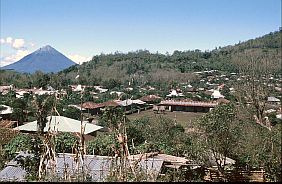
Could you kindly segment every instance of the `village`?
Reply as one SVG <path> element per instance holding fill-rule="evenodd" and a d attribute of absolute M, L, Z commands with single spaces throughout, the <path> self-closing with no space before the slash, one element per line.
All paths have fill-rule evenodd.
<path fill-rule="evenodd" d="M 131 122 L 135 122 L 136 119 L 149 118 L 156 121 L 157 118 L 164 117 L 171 119 L 171 123 L 183 126 L 186 134 L 197 131 L 191 122 L 195 122 L 199 118 L 208 113 L 218 106 L 225 104 L 233 103 L 240 105 L 241 102 L 235 101 L 236 93 L 238 89 L 238 82 L 244 82 L 249 77 L 234 73 L 228 73 L 215 70 L 208 71 L 196 72 L 197 80 L 181 83 L 171 87 L 168 91 L 159 93 L 158 86 L 137 86 L 130 83 L 114 90 L 107 89 L 102 86 L 70 85 L 64 89 L 54 89 L 51 85 L 44 89 L 40 88 L 20 89 L 12 85 L 4 86 L 0 86 L 1 99 L 0 110 L 1 119 L 0 123 L 1 129 L 5 130 L 11 134 L 16 135 L 20 132 L 24 134 L 35 135 L 38 130 L 38 123 L 36 119 L 32 114 L 30 109 L 25 109 L 19 105 L 12 107 L 7 105 L 9 100 L 14 99 L 26 99 L 33 96 L 54 96 L 57 102 L 62 104 L 61 111 L 62 113 L 70 111 L 64 116 L 56 110 L 52 111 L 52 114 L 48 113 L 46 126 L 44 128 L 44 134 L 52 133 L 56 134 L 60 132 L 68 132 L 80 138 L 82 135 L 86 145 L 88 141 L 96 139 L 97 135 L 102 135 L 113 130 L 101 122 L 101 117 L 105 116 L 107 109 L 119 109 Z M 150 181 L 154 181 L 160 177 L 165 177 L 164 170 L 171 169 L 175 172 L 183 169 L 188 168 L 196 173 L 203 173 L 200 178 L 204 181 L 215 181 L 221 178 L 217 173 L 216 175 L 219 161 L 226 167 L 231 168 L 236 164 L 234 159 L 219 154 L 215 156 L 212 151 L 207 150 L 208 156 L 208 162 L 202 163 L 183 156 L 166 154 L 159 152 L 153 152 L 134 154 L 130 154 L 127 147 L 128 164 L 131 165 L 137 161 L 140 168 L 143 172 L 150 173 Z M 278 122 L 282 120 L 281 101 L 281 76 L 272 76 L 269 78 L 264 78 L 267 83 L 260 82 L 274 89 L 264 100 L 265 102 L 263 126 L 269 129 L 273 126 L 271 121 Z M 91 181 L 105 181 L 110 172 L 111 162 L 115 157 L 113 156 L 97 155 L 94 149 L 92 154 L 85 154 L 81 161 L 79 168 L 84 164 L 88 165 L 90 171 Z M 19 149 L 15 158 L 8 162 L 4 168 L 0 171 L 0 181 L 26 181 L 26 170 L 15 161 L 17 157 L 27 157 L 32 154 Z M 77 163 L 75 160 L 75 153 L 72 148 L 72 151 L 61 153 L 54 155 L 56 159 L 56 165 L 58 176 L 63 178 L 65 170 L 64 166 L 65 162 L 70 166 L 67 170 L 71 173 Z M 247 172 L 241 171 L 241 175 L 231 176 L 237 180 L 247 181 L 265 181 L 264 170 L 262 168 Z M 52 171 L 51 166 L 53 162 L 45 160 L 46 164 L 46 174 L 51 177 Z M 120 144 L 131 144 L 130 139 L 128 142 L 121 141 Z M 250 102 L 246 99 L 244 103 L 250 104 L 255 102 Z M 22 119 L 14 115 L 20 113 Z M 2 150 L 4 145 L 1 143 Z"/>
<path fill-rule="evenodd" d="M 160 182 L 282 182 L 282 102 L 282 53 L 281 0 L 271 0 L 248 1 L 242 0 L 177 0 L 144 0 L 140 1 L 124 0 L 108 0 L 104 1 L 92 0 L 73 1 L 67 0 L 0 0 L 0 182 Z"/>

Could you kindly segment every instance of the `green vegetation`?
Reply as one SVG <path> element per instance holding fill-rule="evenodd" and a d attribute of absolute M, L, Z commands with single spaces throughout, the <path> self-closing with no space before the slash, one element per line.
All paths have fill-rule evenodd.
<path fill-rule="evenodd" d="M 9 159 L 13 159 L 16 155 L 16 152 L 24 151 L 29 150 L 29 151 L 33 150 L 33 148 L 32 137 L 26 134 L 19 134 L 11 140 L 9 141 L 7 145 L 5 145 L 4 150 L 5 150 L 5 154 Z"/>
<path fill-rule="evenodd" d="M 102 85 L 110 89 L 120 89 L 121 85 L 127 86 L 130 81 L 132 86 L 141 85 L 154 85 L 160 90 L 173 86 L 178 83 L 195 81 L 198 77 L 190 72 L 206 70 L 217 70 L 229 72 L 239 72 L 239 68 L 246 61 L 241 56 L 245 53 L 251 53 L 256 56 L 263 54 L 271 60 L 268 62 L 264 62 L 267 66 L 271 68 L 273 74 L 279 74 L 281 71 L 280 59 L 281 53 L 281 31 L 277 31 L 261 37 L 244 42 L 241 42 L 233 46 L 220 47 L 210 51 L 191 50 L 187 51 L 176 51 L 171 55 L 166 55 L 158 53 L 151 53 L 146 50 L 139 50 L 134 52 L 122 53 L 116 52 L 112 54 L 102 54 L 94 56 L 90 61 L 78 66 L 73 66 L 56 74 L 45 74 L 38 72 L 32 75 L 15 73 L 10 71 L 1 71 L 0 78 L 0 85 L 12 84 L 16 87 L 27 88 L 39 87 L 46 88 L 47 84 L 55 88 L 65 88 L 71 84 L 94 85 Z M 80 76 L 78 80 L 74 80 L 78 72 Z"/>
<path fill-rule="evenodd" d="M 111 156 L 118 156 L 122 159 L 129 154 L 136 154 L 148 152 L 159 152 L 187 158 L 208 167 L 208 160 L 212 157 L 216 160 L 217 168 L 227 181 L 227 177 L 225 173 L 228 168 L 222 165 L 228 156 L 236 161 L 235 167 L 265 169 L 268 181 L 281 181 L 281 121 L 276 118 L 274 114 L 268 114 L 270 126 L 265 119 L 265 112 L 268 96 L 272 94 L 282 95 L 274 90 L 276 82 L 271 80 L 271 76 L 278 76 L 281 71 L 280 59 L 281 53 L 281 31 L 234 45 L 203 52 L 199 50 L 189 51 L 176 51 L 171 55 L 167 54 L 151 53 L 145 49 L 127 53 L 102 54 L 93 57 L 92 60 L 79 66 L 73 66 L 57 74 L 44 74 L 40 72 L 30 75 L 6 71 L 0 72 L 0 85 L 8 85 L 12 84 L 16 87 L 27 88 L 40 87 L 45 89 L 50 85 L 56 89 L 65 89 L 66 94 L 60 97 L 53 95 L 34 95 L 26 94 L 21 98 L 16 98 L 16 93 L 12 91 L 0 95 L 1 103 L 13 107 L 12 119 L 21 123 L 32 120 L 38 120 L 38 134 L 31 136 L 24 134 L 16 134 L 6 135 L 2 133 L 0 164 L 1 168 L 5 160 L 13 158 L 16 152 L 29 150 L 35 156 L 20 162 L 29 173 L 28 177 L 32 180 L 41 179 L 38 173 L 39 163 L 53 158 L 53 148 L 58 152 L 79 153 L 78 145 L 83 146 L 75 135 L 68 133 L 62 133 L 54 136 L 50 134 L 44 134 L 43 130 L 47 122 L 46 116 L 57 114 L 76 119 L 81 119 L 81 111 L 67 105 L 90 101 L 98 103 L 118 98 L 122 100 L 130 98 L 135 99 L 151 94 L 156 94 L 164 98 L 171 87 L 182 89 L 184 96 L 193 100 L 210 101 L 210 95 L 200 90 L 194 94 L 188 93 L 184 85 L 190 84 L 194 87 L 205 87 L 207 82 L 221 84 L 226 84 L 220 92 L 232 103 L 219 105 L 211 111 L 200 117 L 196 115 L 187 117 L 179 113 L 155 114 L 144 111 L 139 114 L 125 116 L 125 107 L 106 107 L 99 119 L 98 124 L 109 129 L 109 132 L 105 132 L 86 143 L 86 150 L 87 154 Z M 98 100 L 90 93 L 98 91 L 87 87 L 83 93 L 70 91 L 69 84 L 98 85 L 111 89 L 107 92 L 98 94 Z M 180 170 L 177 173 L 166 171 L 168 181 L 194 181 L 200 178 L 187 174 L 190 170 Z M 230 83 L 225 82 L 224 76 L 217 80 L 208 72 L 198 75 L 193 72 L 204 70 L 220 70 L 215 72 L 219 75 L 225 74 L 232 79 Z M 109 92 L 113 90 L 125 92 L 121 97 Z M 233 79 L 230 72 L 240 73 Z M 118 174 L 108 180 L 119 180 Z M 244 80 L 237 81 L 237 77 L 245 76 Z M 235 92 L 230 91 L 230 87 L 235 87 Z M 75 79 L 76 74 L 80 74 L 79 78 Z M 126 88 L 132 86 L 132 91 Z M 131 110 L 137 110 L 134 105 Z M 152 87 L 156 89 L 147 90 Z"/>
<path fill-rule="evenodd" d="M 92 154 L 97 155 L 110 156 L 114 156 L 116 148 L 119 146 L 115 136 L 113 133 L 108 133 L 110 134 L 105 134 L 99 135 L 92 140 L 88 142 L 87 143 L 87 153 L 91 155 Z"/>
<path fill-rule="evenodd" d="M 73 148 L 75 144 L 78 140 L 78 137 L 68 132 L 60 132 L 55 138 L 55 148 L 56 152 L 61 153 L 65 152 L 68 153 L 72 153 L 74 149 Z"/>

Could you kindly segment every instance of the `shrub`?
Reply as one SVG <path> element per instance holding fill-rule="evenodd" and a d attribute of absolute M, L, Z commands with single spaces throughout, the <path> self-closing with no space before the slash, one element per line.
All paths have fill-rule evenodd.
<path fill-rule="evenodd" d="M 74 135 L 68 132 L 61 132 L 63 133 L 59 133 L 57 137 L 56 135 L 55 142 L 55 146 L 56 152 L 61 153 L 63 152 L 72 153 L 72 148 L 77 140 L 79 140 L 77 139 L 79 138 Z"/>

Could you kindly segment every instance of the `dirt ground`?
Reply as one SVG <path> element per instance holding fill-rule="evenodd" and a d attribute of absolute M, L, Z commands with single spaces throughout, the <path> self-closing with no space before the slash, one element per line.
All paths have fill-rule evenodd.
<path fill-rule="evenodd" d="M 155 113 L 151 108 L 150 110 L 142 111 L 141 110 L 140 114 L 136 113 L 128 115 L 126 116 L 130 119 L 128 120 L 133 120 L 138 119 L 142 117 L 147 117 L 151 119 L 153 119 L 157 117 L 158 116 L 162 116 L 175 120 L 179 123 L 185 128 L 188 128 L 191 121 L 196 119 L 200 117 L 206 113 L 183 112 L 175 111 L 174 112 L 166 111 L 165 110 L 165 114 L 158 113 L 160 114 Z"/>

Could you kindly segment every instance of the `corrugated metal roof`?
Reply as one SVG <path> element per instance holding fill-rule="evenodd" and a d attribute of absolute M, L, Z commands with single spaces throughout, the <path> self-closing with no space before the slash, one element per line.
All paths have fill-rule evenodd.
<path fill-rule="evenodd" d="M 61 116 L 52 116 L 51 122 L 50 124 L 51 128 L 52 131 L 67 132 L 76 132 L 80 133 L 81 131 L 81 122 L 77 120 Z M 33 121 L 24 125 L 14 128 L 15 130 L 30 131 L 37 131 L 37 121 Z M 83 125 L 85 125 L 85 134 L 89 134 L 90 133 L 98 130 L 103 128 L 103 127 L 89 123 L 85 122 L 83 122 Z M 49 125 L 50 120 L 51 116 L 48 116 L 47 118 L 48 122 L 45 127 L 44 130 L 46 132 L 48 131 Z"/>
<path fill-rule="evenodd" d="M 91 176 L 91 180 L 94 181 L 98 182 L 105 181 L 112 167 L 113 167 L 117 164 L 119 164 L 119 159 L 115 160 L 115 158 L 102 156 L 86 155 L 85 154 L 84 161 L 84 167 L 86 172 Z M 59 154 L 57 158 L 57 174 L 59 177 L 63 177 L 65 171 L 71 175 L 76 173 L 75 173 L 76 163 L 75 163 L 73 155 L 69 154 L 65 154 L 63 157 L 63 154 Z M 157 175 L 160 172 L 163 162 L 164 161 L 160 159 L 151 158 L 147 159 L 142 159 L 137 165 L 142 171 L 153 173 Z M 128 168 L 130 163 L 131 164 L 132 164 L 134 160 L 130 159 L 127 163 Z M 81 167 L 81 161 L 80 163 L 80 169 Z"/>
<path fill-rule="evenodd" d="M 162 101 L 161 100 L 160 105 L 170 105 L 185 106 L 192 106 L 207 107 L 214 107 L 218 105 L 218 103 L 206 102 L 190 101 L 180 101 L 168 100 L 164 100 L 166 101 Z"/>
<path fill-rule="evenodd" d="M 273 96 L 267 98 L 268 103 L 269 102 L 280 102 L 280 99 L 279 99 L 275 97 L 271 97 Z"/>
<path fill-rule="evenodd" d="M 104 106 L 102 104 L 98 104 L 93 102 L 86 102 L 82 104 L 82 107 L 86 109 L 94 109 L 99 108 Z"/>
<path fill-rule="evenodd" d="M 92 181 L 104 181 L 104 180 L 109 173 L 109 169 L 111 164 L 111 160 L 110 159 L 100 158 L 95 157 L 93 158 L 86 156 L 84 160 L 84 168 L 87 173 L 92 177 Z M 69 155 L 65 155 L 65 159 L 63 155 L 59 155 L 57 158 L 57 174 L 59 177 L 63 177 L 65 172 L 66 172 L 70 175 L 74 175 L 75 173 L 76 164 L 73 157 Z"/>
<path fill-rule="evenodd" d="M 155 99 L 160 99 L 161 97 L 154 95 L 146 95 L 148 96 L 144 96 L 139 99 L 146 102 L 157 100 Z"/>
<path fill-rule="evenodd" d="M 4 110 L 0 110 L 0 114 L 4 115 L 5 114 L 10 114 L 14 111 L 13 110 L 10 106 L 4 105 L 0 105 L 0 106 L 6 108 Z"/>
<path fill-rule="evenodd" d="M 0 181 L 26 181 L 25 179 L 26 171 L 22 168 L 18 166 L 9 166 L 5 167 L 1 172 L 0 170 Z"/>
<path fill-rule="evenodd" d="M 15 158 L 15 159 L 11 160 L 4 169 L 0 171 L 0 181 L 26 181 L 25 176 L 26 175 L 26 171 L 22 168 L 19 165 L 16 160 L 17 158 L 21 157 L 32 156 L 31 154 L 24 152 L 20 152 Z"/>
<path fill-rule="evenodd" d="M 113 168 L 120 163 L 120 159 L 118 159 L 111 157 L 103 156 L 85 155 L 83 163 L 84 169 L 84 173 L 91 175 L 91 181 L 97 182 L 106 181 L 107 177 L 111 170 Z M 65 171 L 70 176 L 79 174 L 81 173 L 82 163 L 79 159 L 79 171 L 76 171 L 76 164 L 74 160 L 74 154 L 65 154 L 59 153 L 56 159 L 56 168 L 58 177 L 63 178 Z M 26 171 L 17 164 L 15 160 L 12 160 L 7 167 L 4 168 L 0 173 L 0 181 L 25 181 Z M 137 164 L 137 170 L 140 169 L 146 173 L 153 173 L 156 177 L 161 170 L 163 163 L 163 159 L 148 158 L 146 159 L 141 159 Z M 129 168 L 129 164 L 133 164 L 136 160 L 132 159 L 128 159 L 126 164 Z M 31 154 L 21 153 L 16 157 L 21 156 L 27 156 Z M 48 163 L 48 174 L 52 174 Z"/>

